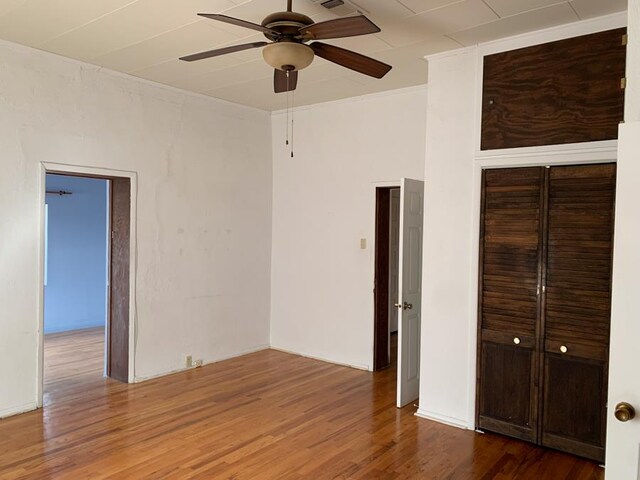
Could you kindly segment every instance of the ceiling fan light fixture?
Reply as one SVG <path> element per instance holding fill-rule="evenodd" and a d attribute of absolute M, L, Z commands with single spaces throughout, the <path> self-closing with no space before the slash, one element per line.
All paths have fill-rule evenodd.
<path fill-rule="evenodd" d="M 314 58 L 314 51 L 308 46 L 300 43 L 288 42 L 279 42 L 267 45 L 263 49 L 263 56 L 265 61 L 271 66 L 276 69 L 283 70 L 301 70 L 309 66 L 312 62 Z"/>

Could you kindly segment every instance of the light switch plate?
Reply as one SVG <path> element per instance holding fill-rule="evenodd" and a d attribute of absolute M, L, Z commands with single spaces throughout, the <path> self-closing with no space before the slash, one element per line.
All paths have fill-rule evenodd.
<path fill-rule="evenodd" d="M 366 238 L 361 238 L 360 241 L 360 249 L 364 249 L 363 250 L 367 248 L 367 242 Z"/>

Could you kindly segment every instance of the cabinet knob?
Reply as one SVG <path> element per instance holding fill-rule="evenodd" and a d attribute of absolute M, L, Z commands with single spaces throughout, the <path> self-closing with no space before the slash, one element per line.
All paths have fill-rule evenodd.
<path fill-rule="evenodd" d="M 632 420 L 635 416 L 635 410 L 633 406 L 626 402 L 621 402 L 616 405 L 615 412 L 615 418 L 621 422 L 626 422 Z"/>
<path fill-rule="evenodd" d="M 560 348 L 560 350 L 562 353 L 566 353 L 568 352 L 568 348 L 564 345 L 563 344 Z"/>
<path fill-rule="evenodd" d="M 517 345 L 518 345 L 522 342 L 521 341 L 519 337 L 516 337 L 513 339 L 513 343 Z"/>

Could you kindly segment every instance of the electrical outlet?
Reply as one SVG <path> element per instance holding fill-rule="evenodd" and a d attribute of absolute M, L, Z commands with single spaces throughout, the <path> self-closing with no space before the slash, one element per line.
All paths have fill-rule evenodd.
<path fill-rule="evenodd" d="M 190 368 L 194 366 L 193 363 L 192 355 L 188 355 L 187 354 L 185 363 L 187 368 Z"/>

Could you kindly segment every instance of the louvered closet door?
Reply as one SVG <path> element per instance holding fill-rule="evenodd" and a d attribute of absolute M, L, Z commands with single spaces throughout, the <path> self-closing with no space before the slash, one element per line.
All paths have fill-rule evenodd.
<path fill-rule="evenodd" d="M 610 321 L 612 238 L 615 186 L 615 164 L 588 166 L 552 167 L 549 172 L 548 226 L 546 260 L 546 291 L 544 295 L 544 382 L 542 420 L 542 444 L 604 462 L 609 333 Z"/>
<path fill-rule="evenodd" d="M 537 441 L 537 397 L 536 378 L 538 374 L 536 346 L 539 305 L 537 291 L 541 250 L 541 214 L 543 203 L 543 168 L 519 168 L 488 170 L 483 173 L 483 202 L 481 242 L 480 315 L 478 427 L 531 441 Z"/>

